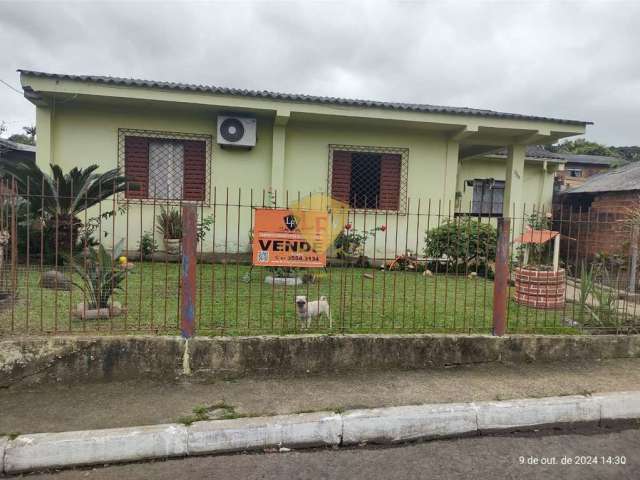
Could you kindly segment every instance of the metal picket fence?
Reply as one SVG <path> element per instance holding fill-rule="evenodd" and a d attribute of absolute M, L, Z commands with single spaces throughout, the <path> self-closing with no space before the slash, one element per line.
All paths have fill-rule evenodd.
<path fill-rule="evenodd" d="M 175 335 L 188 315 L 196 335 L 234 335 L 312 333 L 411 333 L 430 332 L 480 334 L 525 333 L 636 333 L 640 325 L 636 287 L 637 231 L 622 219 L 592 215 L 587 211 L 568 211 L 522 206 L 512 217 L 468 215 L 472 206 L 430 199 L 407 199 L 403 212 L 360 208 L 349 210 L 331 242 L 326 268 L 306 269 L 252 267 L 253 222 L 256 208 L 288 209 L 295 202 L 299 207 L 311 193 L 282 194 L 213 188 L 210 205 L 166 201 L 128 200 L 119 194 L 92 199 L 89 193 L 24 191 L 14 182 L 0 184 L 0 334 L 137 333 Z M 311 315 L 309 325 L 301 319 L 297 298 L 302 296 L 310 303 L 325 298 L 332 317 Z M 602 253 L 607 232 L 614 232 L 628 244 L 617 253 Z M 45 205 L 67 205 L 77 202 L 73 215 Z M 541 236 L 522 243 L 531 227 Z M 179 240 L 164 239 L 172 230 Z M 358 207 L 377 204 L 363 200 Z"/>

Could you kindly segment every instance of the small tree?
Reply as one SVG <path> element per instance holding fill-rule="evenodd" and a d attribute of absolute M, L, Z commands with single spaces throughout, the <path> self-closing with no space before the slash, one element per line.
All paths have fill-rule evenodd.
<path fill-rule="evenodd" d="M 496 253 L 497 231 L 495 227 L 489 223 L 469 217 L 460 217 L 447 221 L 435 229 L 426 232 L 424 252 L 425 256 L 439 258 L 446 257 L 457 271 L 459 266 L 467 267 L 472 264 L 481 266 L 495 260 Z"/>
<path fill-rule="evenodd" d="M 77 244 L 83 224 L 80 214 L 93 206 L 126 189 L 125 177 L 120 175 L 116 168 L 102 173 L 97 173 L 98 165 L 91 165 L 86 168 L 74 167 L 66 173 L 57 165 L 51 165 L 51 174 L 45 173 L 32 161 L 11 161 L 7 159 L 0 159 L 0 176 L 10 185 L 15 185 L 19 196 L 29 191 L 29 196 L 23 199 L 30 204 L 29 215 L 38 220 L 40 232 L 32 232 L 45 236 L 45 249 L 50 253 L 57 250 L 58 254 L 79 248 Z M 106 212 L 102 215 L 112 215 L 116 212 Z M 22 217 L 18 222 L 25 221 Z"/>

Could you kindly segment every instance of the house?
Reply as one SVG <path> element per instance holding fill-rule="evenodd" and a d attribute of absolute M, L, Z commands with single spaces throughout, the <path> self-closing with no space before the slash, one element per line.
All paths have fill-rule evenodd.
<path fill-rule="evenodd" d="M 589 178 L 581 185 L 560 193 L 558 197 L 559 202 L 555 208 L 554 217 L 559 228 L 566 237 L 573 239 L 573 243 L 571 256 L 582 257 L 591 257 L 597 253 L 628 255 L 631 236 L 628 221 L 629 217 L 640 214 L 640 162 L 634 162 Z"/>
<path fill-rule="evenodd" d="M 27 160 L 28 161 L 35 161 L 36 157 L 36 148 L 35 146 L 23 144 L 0 138 L 0 158 L 4 158 L 15 161 Z"/>
<path fill-rule="evenodd" d="M 524 205 L 550 205 L 552 178 L 563 162 L 554 156 L 543 157 L 527 154 L 528 145 L 551 144 L 563 138 L 584 134 L 588 122 L 478 109 L 314 96 L 101 76 L 56 74 L 19 70 L 25 97 L 35 105 L 38 136 L 37 161 L 39 165 L 58 164 L 65 168 L 97 162 L 103 169 L 118 167 L 136 187 L 118 197 L 118 202 L 128 202 L 129 213 L 143 216 L 143 225 L 127 225 L 129 238 L 139 238 L 141 230 L 153 230 L 153 203 L 192 201 L 202 205 L 204 212 L 222 213 L 221 206 L 250 202 L 281 206 L 302 195 L 326 193 L 349 204 L 354 212 L 354 226 L 364 221 L 365 211 L 383 218 L 391 231 L 398 231 L 397 245 L 404 245 L 408 231 L 412 237 L 425 228 L 413 215 L 420 204 L 421 214 L 453 215 L 455 211 L 477 215 L 506 216 L 519 215 Z M 240 215 L 232 208 L 225 209 L 226 221 L 217 223 L 217 238 L 204 241 L 205 248 L 217 248 L 221 238 L 225 238 L 225 249 L 246 249 L 251 228 L 251 215 Z M 125 228 L 115 221 L 116 237 L 125 236 Z M 239 148 L 233 143 L 250 135 L 246 148 Z"/>
<path fill-rule="evenodd" d="M 565 153 L 558 153 L 565 161 L 565 168 L 556 172 L 556 188 L 559 190 L 569 189 L 581 185 L 590 177 L 606 171 L 612 168 L 627 163 L 618 157 L 595 155 L 585 155 Z"/>

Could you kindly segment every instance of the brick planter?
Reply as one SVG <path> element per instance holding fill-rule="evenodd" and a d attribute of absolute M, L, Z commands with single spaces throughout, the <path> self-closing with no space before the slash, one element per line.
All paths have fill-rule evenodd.
<path fill-rule="evenodd" d="M 535 308 L 544 309 L 559 309 L 564 307 L 565 301 L 565 270 L 560 268 L 557 272 L 549 271 L 540 271 L 523 267 L 519 267 L 515 269 L 515 301 L 520 304 Z"/>

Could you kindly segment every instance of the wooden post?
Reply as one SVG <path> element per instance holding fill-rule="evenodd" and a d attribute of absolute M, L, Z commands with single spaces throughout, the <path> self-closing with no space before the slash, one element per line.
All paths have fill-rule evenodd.
<path fill-rule="evenodd" d="M 634 225 L 632 229 L 631 245 L 630 246 L 631 262 L 629 276 L 629 293 L 635 293 L 636 287 L 636 281 L 638 258 L 638 245 L 640 230 L 640 225 Z"/>
<path fill-rule="evenodd" d="M 555 274 L 558 270 L 559 268 L 559 264 L 560 242 L 560 234 L 558 233 L 559 234 L 554 237 L 554 241 L 553 262 L 553 271 Z"/>
<path fill-rule="evenodd" d="M 180 326 L 182 336 L 187 340 L 195 334 L 196 279 L 197 257 L 197 211 L 195 205 L 186 205 L 182 207 L 182 257 L 181 280 L 181 319 Z"/>
<path fill-rule="evenodd" d="M 509 277 L 509 245 L 510 219 L 502 217 L 498 219 L 498 229 L 495 272 L 493 302 L 493 336 L 504 336 L 506 329 L 506 316 L 508 295 Z"/>

